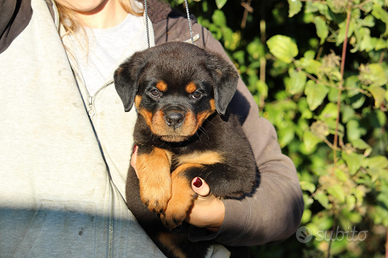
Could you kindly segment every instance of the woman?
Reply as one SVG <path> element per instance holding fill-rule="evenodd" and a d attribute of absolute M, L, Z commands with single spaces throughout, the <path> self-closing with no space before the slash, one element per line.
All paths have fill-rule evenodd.
<path fill-rule="evenodd" d="M 2 0 L 0 7 L 0 80 L 1 90 L 0 99 L 2 114 L 0 133 L 2 138 L 0 162 L 1 166 L 0 197 L 0 250 L 5 255 L 42 257 L 55 255 L 77 257 L 99 256 L 162 257 L 161 253 L 146 236 L 126 207 L 123 199 L 126 173 L 132 151 L 132 134 L 135 117 L 134 111 L 125 114 L 112 82 L 113 71 L 119 63 L 135 52 L 148 47 L 146 25 L 142 6 L 134 1 L 104 0 L 83 1 L 69 0 L 59 0 L 54 3 L 41 0 L 12 1 Z M 201 187 L 191 186 L 201 197 L 195 203 L 188 221 L 194 226 L 189 237 L 194 241 L 214 239 L 221 244 L 242 246 L 257 245 L 282 241 L 290 236 L 298 227 L 303 210 L 303 201 L 295 168 L 290 159 L 281 154 L 274 129 L 268 121 L 258 116 L 257 106 L 240 78 L 237 94 L 230 105 L 231 111 L 240 115 L 243 128 L 251 144 L 261 175 L 261 183 L 254 195 L 243 200 L 220 200 L 208 195 L 209 190 L 205 181 Z M 170 41 L 185 41 L 190 39 L 188 24 L 184 16 L 162 3 L 148 0 L 149 40 L 152 45 Z M 209 32 L 194 21 L 193 26 L 195 44 L 220 53 L 227 58 L 219 42 L 214 39 Z M 218 245 L 209 250 L 208 256 L 227 256 L 223 247 Z"/>

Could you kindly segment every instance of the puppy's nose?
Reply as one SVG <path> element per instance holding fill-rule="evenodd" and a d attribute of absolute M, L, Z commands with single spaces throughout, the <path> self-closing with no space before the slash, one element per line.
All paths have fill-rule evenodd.
<path fill-rule="evenodd" d="M 182 125 L 185 118 L 184 114 L 180 112 L 172 111 L 173 112 L 169 112 L 165 115 L 165 119 L 168 126 L 173 128 L 174 129 L 178 128 Z"/>

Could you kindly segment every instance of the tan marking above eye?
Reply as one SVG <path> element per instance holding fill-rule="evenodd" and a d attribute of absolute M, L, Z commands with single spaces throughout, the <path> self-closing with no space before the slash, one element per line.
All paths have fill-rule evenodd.
<path fill-rule="evenodd" d="M 185 90 L 189 93 L 194 93 L 192 92 L 196 91 L 197 87 L 196 86 L 193 82 L 189 82 L 191 83 L 187 84 Z"/>
<path fill-rule="evenodd" d="M 167 88 L 167 83 L 164 82 L 164 81 L 160 81 L 156 84 L 156 88 L 161 91 L 164 92 L 166 91 L 168 87 Z"/>

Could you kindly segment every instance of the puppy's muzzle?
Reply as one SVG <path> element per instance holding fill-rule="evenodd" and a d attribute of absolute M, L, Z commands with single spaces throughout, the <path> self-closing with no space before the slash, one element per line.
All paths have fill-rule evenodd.
<path fill-rule="evenodd" d="M 181 127 L 185 120 L 185 118 L 186 112 L 176 107 L 172 107 L 167 110 L 164 111 L 165 115 L 164 118 L 166 122 L 167 126 L 172 127 L 170 128 L 175 129 Z"/>

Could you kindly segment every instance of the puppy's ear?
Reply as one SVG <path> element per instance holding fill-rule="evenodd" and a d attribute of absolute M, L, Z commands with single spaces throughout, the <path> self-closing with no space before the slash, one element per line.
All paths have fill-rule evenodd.
<path fill-rule="evenodd" d="M 238 73 L 234 67 L 227 61 L 219 55 L 215 53 L 210 53 L 208 57 L 207 67 L 212 74 L 214 82 L 214 94 L 216 109 L 219 114 L 224 116 L 229 103 L 236 92 L 238 80 Z"/>
<path fill-rule="evenodd" d="M 134 54 L 130 58 L 119 66 L 114 73 L 114 82 L 116 90 L 123 103 L 126 112 L 130 111 L 133 105 L 135 98 L 137 92 L 139 88 L 138 84 L 138 80 L 141 73 L 147 62 L 147 54 L 143 52 L 138 52 Z"/>

